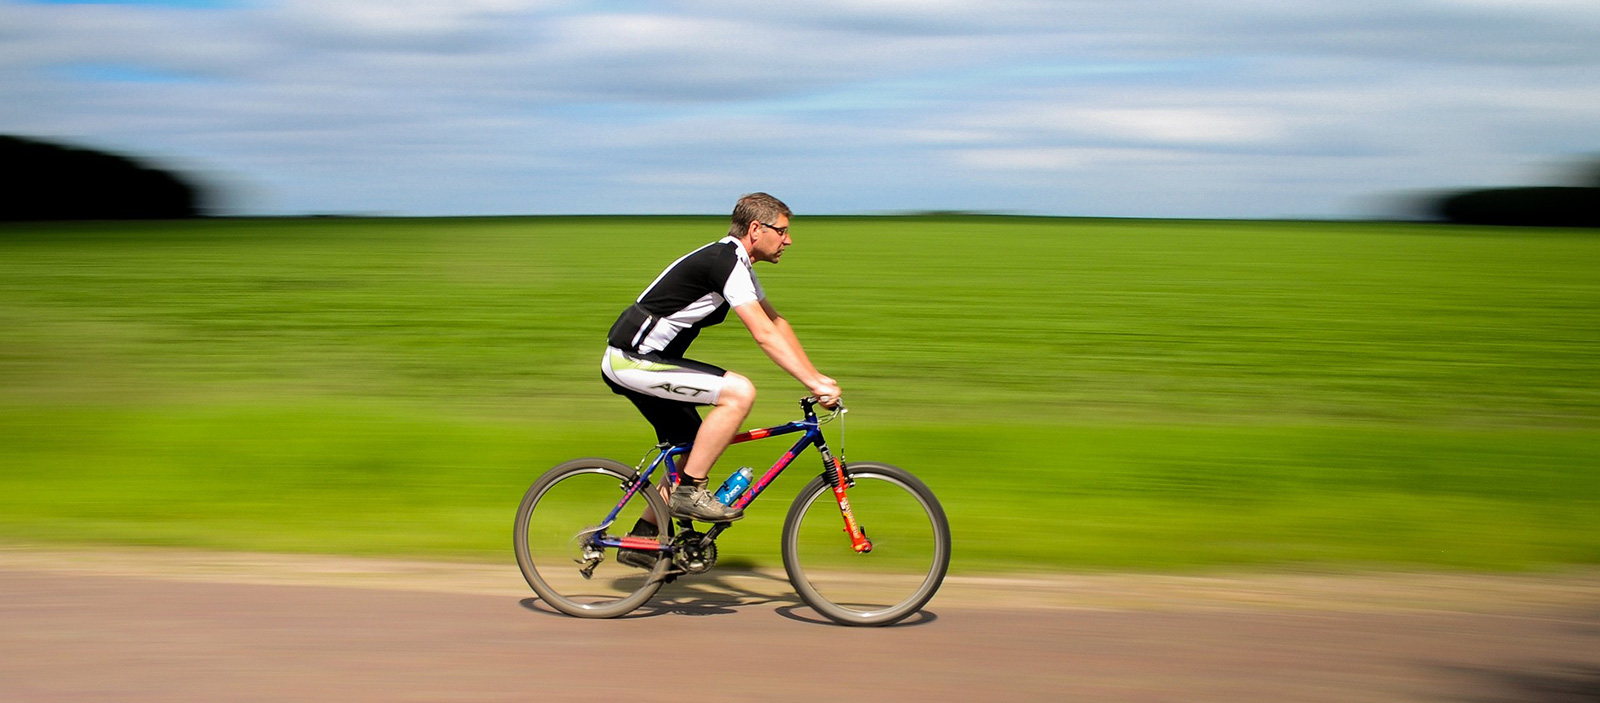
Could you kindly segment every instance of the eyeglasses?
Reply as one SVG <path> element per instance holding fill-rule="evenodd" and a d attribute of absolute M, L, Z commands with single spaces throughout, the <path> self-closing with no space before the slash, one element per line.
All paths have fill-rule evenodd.
<path fill-rule="evenodd" d="M 789 226 L 779 227 L 763 222 L 757 221 L 757 223 L 772 230 L 781 236 L 785 236 L 788 234 Z"/>

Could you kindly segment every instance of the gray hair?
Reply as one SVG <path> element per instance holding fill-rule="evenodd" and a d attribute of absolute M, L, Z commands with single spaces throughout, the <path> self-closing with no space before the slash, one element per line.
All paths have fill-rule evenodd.
<path fill-rule="evenodd" d="M 786 204 L 769 194 L 759 192 L 743 195 L 737 202 L 732 214 L 729 235 L 741 239 L 748 230 L 749 225 L 753 222 L 761 222 L 769 225 L 780 216 L 792 216 L 792 212 Z"/>

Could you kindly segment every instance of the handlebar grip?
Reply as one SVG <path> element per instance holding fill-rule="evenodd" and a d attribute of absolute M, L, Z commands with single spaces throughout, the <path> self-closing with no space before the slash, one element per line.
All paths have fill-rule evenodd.
<path fill-rule="evenodd" d="M 824 398 L 812 395 L 804 396 L 800 401 L 801 407 L 809 408 L 821 404 L 828 407 L 824 401 Z M 829 396 L 828 399 L 835 401 L 831 409 L 842 407 L 842 398 Z"/>

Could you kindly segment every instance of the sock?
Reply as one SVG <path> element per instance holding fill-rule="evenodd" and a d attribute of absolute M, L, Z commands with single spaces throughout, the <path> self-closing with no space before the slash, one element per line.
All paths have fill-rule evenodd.
<path fill-rule="evenodd" d="M 708 483 L 709 477 L 697 479 L 686 474 L 680 474 L 680 487 L 697 488 L 704 488 Z"/>

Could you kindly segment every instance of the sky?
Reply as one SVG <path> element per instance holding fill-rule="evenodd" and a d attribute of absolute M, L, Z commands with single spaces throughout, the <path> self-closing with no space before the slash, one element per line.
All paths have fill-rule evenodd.
<path fill-rule="evenodd" d="M 507 215 L 512 214 L 725 213 L 742 192 L 773 192 L 801 215 L 950 210 L 1112 217 L 1344 218 L 1388 216 L 1409 196 L 1467 187 L 1560 183 L 1577 163 L 1600 158 L 1600 1 L 1576 0 L 816 0 L 811 2 L 484 0 L 0 0 L 0 132 L 118 151 L 199 175 L 215 187 L 217 214 Z"/>

